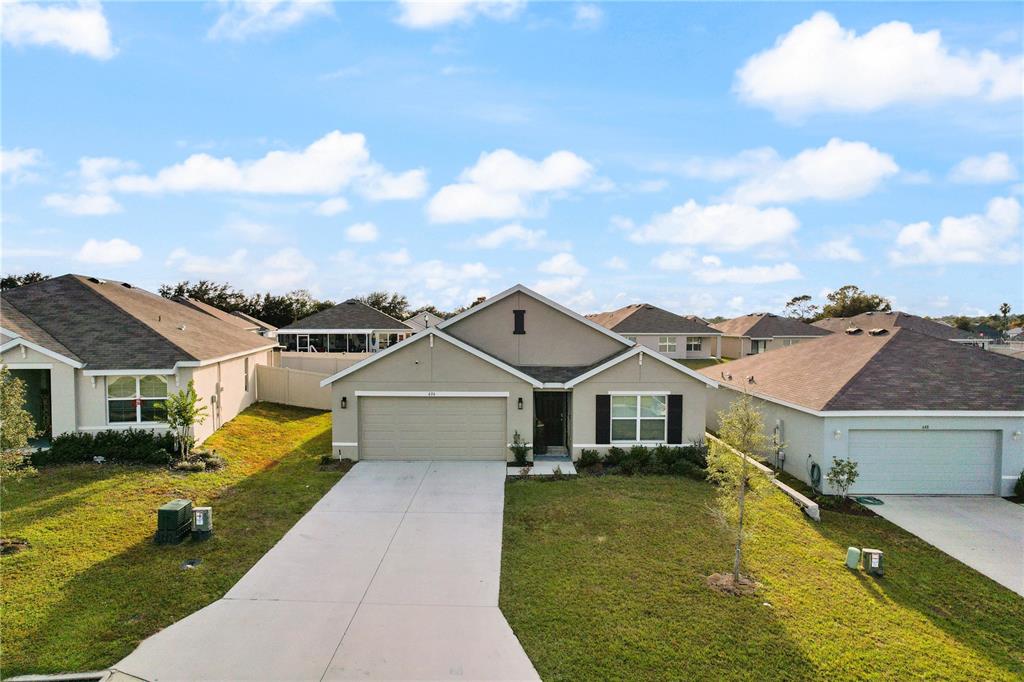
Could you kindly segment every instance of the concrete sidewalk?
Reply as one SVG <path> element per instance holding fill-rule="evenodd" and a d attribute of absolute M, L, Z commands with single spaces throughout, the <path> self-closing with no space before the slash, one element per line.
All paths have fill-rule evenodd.
<path fill-rule="evenodd" d="M 997 582 L 1024 596 L 1024 507 L 993 496 L 900 496 L 886 495 L 879 497 L 885 504 L 871 507 L 874 512 Z"/>
<path fill-rule="evenodd" d="M 498 607 L 505 463 L 501 462 L 360 462 L 221 599 L 149 638 L 114 668 L 154 682 L 172 680 L 256 680 L 431 679 L 517 680 L 540 679 Z"/>

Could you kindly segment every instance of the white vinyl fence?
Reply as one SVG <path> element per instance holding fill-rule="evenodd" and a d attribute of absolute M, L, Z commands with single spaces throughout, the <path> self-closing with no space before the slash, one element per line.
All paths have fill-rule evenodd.
<path fill-rule="evenodd" d="M 331 375 L 371 356 L 371 353 L 327 353 L 293 352 L 284 351 L 280 353 L 280 366 L 303 371 L 321 373 L 327 375 Z"/>
<path fill-rule="evenodd" d="M 258 364 L 257 369 L 257 400 L 315 409 L 330 410 L 331 391 L 329 387 L 320 387 L 319 382 L 330 375 L 282 367 L 274 367 Z"/>

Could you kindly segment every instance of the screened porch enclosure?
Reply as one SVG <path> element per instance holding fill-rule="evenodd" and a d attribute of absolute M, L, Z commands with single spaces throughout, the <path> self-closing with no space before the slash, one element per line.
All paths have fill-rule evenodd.
<path fill-rule="evenodd" d="M 372 332 L 321 333 L 292 333 L 278 332 L 277 341 L 283 346 L 285 351 L 323 353 L 370 353 L 385 349 L 405 339 L 409 332 L 370 331 Z"/>

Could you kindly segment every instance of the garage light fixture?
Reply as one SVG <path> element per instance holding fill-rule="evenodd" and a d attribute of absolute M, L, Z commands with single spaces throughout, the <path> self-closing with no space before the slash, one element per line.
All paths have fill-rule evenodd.
<path fill-rule="evenodd" d="M 841 430 L 837 429 L 838 430 L 835 430 L 833 435 L 835 440 L 839 440 L 840 439 L 842 434 Z"/>
<path fill-rule="evenodd" d="M 1018 430 L 1013 433 L 1013 440 L 1018 441 L 1020 440 L 1022 436 L 1022 431 Z"/>
<path fill-rule="evenodd" d="M 340 402 L 340 408 L 343 409 L 347 409 L 347 396 L 342 396 Z"/>

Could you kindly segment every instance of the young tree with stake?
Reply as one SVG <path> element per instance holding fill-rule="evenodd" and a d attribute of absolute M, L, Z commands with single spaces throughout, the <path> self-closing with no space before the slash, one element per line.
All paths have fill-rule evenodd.
<path fill-rule="evenodd" d="M 167 422 L 173 433 L 183 460 L 188 460 L 195 441 L 192 431 L 193 427 L 204 423 L 207 416 L 207 406 L 199 404 L 201 400 L 194 388 L 194 381 L 190 380 L 186 388 L 181 390 L 177 393 L 169 395 L 164 403 Z"/>

